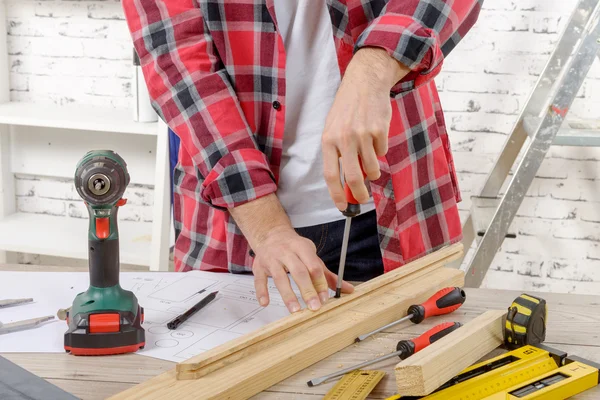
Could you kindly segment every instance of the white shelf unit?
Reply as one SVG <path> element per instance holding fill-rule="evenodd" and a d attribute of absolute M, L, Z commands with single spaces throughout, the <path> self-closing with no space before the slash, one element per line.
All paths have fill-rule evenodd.
<path fill-rule="evenodd" d="M 172 236 L 171 219 L 168 127 L 159 119 L 159 123 L 137 123 L 133 121 L 131 111 L 82 106 L 62 107 L 42 104 L 10 102 L 9 68 L 6 35 L 6 3 L 0 0 L 0 263 L 6 262 L 6 252 L 21 252 L 82 259 L 87 259 L 87 240 L 88 220 L 48 215 L 21 213 L 16 210 L 14 174 L 20 170 L 14 166 L 26 163 L 22 159 L 26 154 L 29 158 L 25 169 L 35 169 L 37 175 L 49 175 L 53 168 L 43 168 L 44 164 L 36 161 L 37 155 L 43 154 L 43 149 L 38 147 L 31 152 L 22 151 L 12 160 L 14 152 L 12 138 L 34 140 L 47 131 L 62 140 L 61 145 L 72 142 L 77 144 L 66 149 L 70 165 L 60 171 L 62 175 L 73 177 L 70 169 L 71 158 L 81 158 L 87 150 L 98 149 L 100 133 L 113 135 L 143 135 L 147 138 L 138 137 L 140 142 L 148 143 L 149 137 L 154 137 L 154 174 L 142 171 L 140 182 L 134 182 L 154 185 L 153 223 L 119 221 L 121 263 L 149 266 L 152 271 L 167 271 L 169 266 L 169 253 Z M 135 140 L 124 136 L 122 141 L 128 143 L 130 153 L 136 156 Z M 154 182 L 146 182 L 151 176 Z M 129 165 L 128 157 L 123 157 Z M 85 135 L 93 131 L 94 135 Z"/>
<path fill-rule="evenodd" d="M 43 127 L 83 130 L 101 132 L 110 132 L 147 135 L 157 135 L 158 123 L 140 123 L 132 121 L 132 113 L 128 110 L 121 110 L 110 108 L 83 106 L 61 106 L 20 102 L 9 102 L 0 104 L 0 124 Z"/>
<path fill-rule="evenodd" d="M 85 219 L 60 217 L 28 213 L 14 213 L 3 218 L 0 222 L 0 246 L 5 250 L 24 253 L 29 253 L 80 259 L 87 259 L 88 255 L 87 234 L 89 220 Z M 126 221 L 118 221 L 120 248 L 120 259 L 121 263 L 140 265 L 149 265 L 150 248 L 152 240 L 152 224 Z"/>
<path fill-rule="evenodd" d="M 28 134 L 27 129 L 18 130 L 13 127 L 35 127 L 61 129 L 67 136 L 69 131 L 111 132 L 126 135 L 150 135 L 156 138 L 154 183 L 155 193 L 155 202 L 153 212 L 154 223 L 119 221 L 121 263 L 149 266 L 152 271 L 168 271 L 169 259 L 169 247 L 171 235 L 170 222 L 170 184 L 168 150 L 168 132 L 165 123 L 137 123 L 132 121 L 131 114 L 125 110 L 118 110 L 94 107 L 65 107 L 26 103 L 1 103 L 0 108 L 0 123 L 9 139 L 4 141 L 6 148 L 1 148 L 4 158 L 8 158 L 15 153 L 10 151 L 10 137 Z M 81 259 L 87 259 L 87 230 L 88 220 L 68 217 L 15 212 L 14 208 L 0 219 L 0 251 L 20 252 Z M 14 184 L 13 172 L 18 172 L 14 160 L 9 164 L 9 177 L 0 183 L 3 188 L 7 188 Z M 14 190 L 8 190 L 3 193 L 6 202 L 10 202 L 9 196 L 14 197 Z M 78 140 L 78 135 L 68 136 L 69 140 Z M 80 151 L 77 157 L 82 157 L 84 152 Z M 38 174 L 43 176 L 45 171 L 40 170 Z M 68 170 L 69 175 L 75 171 Z"/>

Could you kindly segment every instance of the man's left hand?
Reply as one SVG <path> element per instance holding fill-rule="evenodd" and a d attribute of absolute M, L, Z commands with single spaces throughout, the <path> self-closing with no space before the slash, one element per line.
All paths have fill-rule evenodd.
<path fill-rule="evenodd" d="M 390 89 L 407 74 L 410 70 L 391 57 L 385 50 L 377 48 L 363 48 L 356 53 L 348 66 L 327 119 L 322 137 L 322 145 L 324 168 L 324 175 L 330 195 L 340 212 L 346 209 L 347 202 L 341 182 L 339 159 L 341 157 L 344 178 L 357 201 L 364 204 L 370 197 L 361 170 L 361 165 L 368 179 L 375 180 L 381 175 L 377 157 L 386 155 L 388 147 L 388 134 L 392 113 L 390 97 Z"/>

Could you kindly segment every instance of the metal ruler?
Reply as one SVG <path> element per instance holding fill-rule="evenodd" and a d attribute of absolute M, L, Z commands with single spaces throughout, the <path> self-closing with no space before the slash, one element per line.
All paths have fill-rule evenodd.
<path fill-rule="evenodd" d="M 347 374 L 328 392 L 324 398 L 324 400 L 365 400 L 370 393 L 385 375 L 385 372 L 372 370 L 372 371 L 357 370 Z"/>
<path fill-rule="evenodd" d="M 600 365 L 577 357 L 569 356 L 565 353 L 542 346 L 525 346 L 518 349 L 475 365 L 466 369 L 447 383 L 431 394 L 423 397 L 402 397 L 398 395 L 390 397 L 386 400 L 412 399 L 437 400 L 563 400 L 589 389 L 598 385 L 600 377 L 599 373 Z"/>

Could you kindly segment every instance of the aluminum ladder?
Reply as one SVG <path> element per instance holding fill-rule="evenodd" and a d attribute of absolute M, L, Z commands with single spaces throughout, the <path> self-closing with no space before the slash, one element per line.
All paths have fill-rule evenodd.
<path fill-rule="evenodd" d="M 478 242 L 473 255 L 466 266 L 461 266 L 464 257 L 454 263 L 453 267 L 462 268 L 466 273 L 465 286 L 479 288 L 505 237 L 516 236 L 508 233 L 509 227 L 551 145 L 588 146 L 600 146 L 600 131 L 593 130 L 599 126 L 570 126 L 563 123 L 570 107 L 591 67 L 600 47 L 600 0 L 579 0 L 548 62 L 545 67 L 503 148 L 479 196 L 473 198 L 473 208 L 463 227 L 463 243 L 466 255 L 476 238 Z M 500 192 L 521 152 L 522 156 L 516 167 L 504 194 L 500 196 Z"/>

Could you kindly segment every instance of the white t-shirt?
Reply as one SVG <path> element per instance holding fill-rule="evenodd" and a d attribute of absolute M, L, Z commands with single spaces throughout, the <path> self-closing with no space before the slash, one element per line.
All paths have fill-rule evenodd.
<path fill-rule="evenodd" d="M 321 139 L 325 121 L 341 81 L 333 37 L 331 21 L 325 0 L 279 0 L 274 2 L 278 27 L 286 48 L 286 116 L 279 184 L 277 195 L 294 227 L 312 226 L 339 220 L 344 218 L 331 199 L 323 175 L 323 164 L 321 146 Z M 371 197 L 368 203 L 361 206 L 362 212 L 372 211 L 375 207 Z"/>

